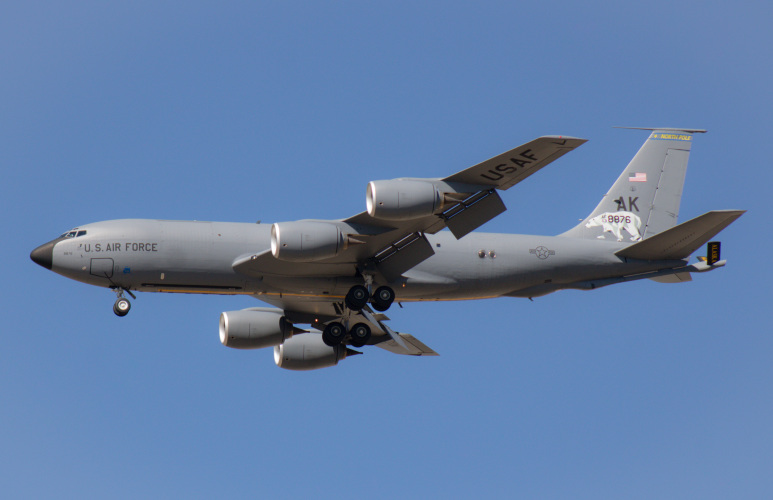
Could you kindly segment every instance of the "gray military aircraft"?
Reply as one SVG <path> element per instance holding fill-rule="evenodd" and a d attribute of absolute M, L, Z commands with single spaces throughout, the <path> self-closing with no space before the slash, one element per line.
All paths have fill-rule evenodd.
<path fill-rule="evenodd" d="M 691 274 L 714 270 L 725 265 L 719 254 L 719 243 L 709 240 L 743 214 L 743 210 L 712 211 L 677 225 L 679 206 L 693 135 L 705 130 L 659 128 L 650 130 L 648 139 L 596 207 L 580 224 L 555 237 L 471 232 L 507 209 L 497 191 L 506 190 L 587 141 L 565 136 L 544 136 L 443 179 L 402 178 L 369 182 L 366 193 L 366 211 L 342 220 L 304 220 L 266 224 L 125 219 L 92 223 L 75 228 L 30 252 L 32 261 L 65 277 L 114 290 L 118 297 L 113 308 L 116 315 L 126 316 L 131 306 L 124 294 L 134 297 L 133 291 L 251 295 L 273 306 L 225 312 L 220 315 L 220 341 L 227 347 L 247 349 L 273 346 L 276 365 L 286 369 L 307 370 L 336 365 L 342 358 L 361 353 L 348 347 L 378 346 L 394 353 L 420 356 L 437 354 L 413 336 L 389 328 L 385 311 L 395 302 L 476 299 L 506 296 L 532 298 L 563 289 L 587 290 L 645 278 L 667 283 L 691 281 Z M 708 256 L 690 265 L 689 256 L 708 242 Z"/>

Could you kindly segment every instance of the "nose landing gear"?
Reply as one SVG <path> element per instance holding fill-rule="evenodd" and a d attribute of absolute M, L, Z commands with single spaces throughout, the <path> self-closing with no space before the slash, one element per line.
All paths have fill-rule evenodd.
<path fill-rule="evenodd" d="M 122 317 L 126 315 L 130 311 L 131 307 L 131 303 L 125 298 L 118 298 L 115 302 L 113 307 L 113 311 L 117 316 Z"/>
<path fill-rule="evenodd" d="M 113 311 L 117 316 L 121 317 L 126 316 L 129 312 L 131 308 L 131 304 L 128 299 L 124 298 L 124 291 L 130 295 L 134 300 L 136 297 L 130 290 L 118 287 L 111 287 L 117 296 L 117 300 L 115 302 L 113 307 Z"/>

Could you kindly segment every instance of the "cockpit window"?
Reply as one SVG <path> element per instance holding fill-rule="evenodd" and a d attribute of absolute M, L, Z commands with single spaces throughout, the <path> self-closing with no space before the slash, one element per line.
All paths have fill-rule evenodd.
<path fill-rule="evenodd" d="M 77 228 L 75 229 L 62 234 L 60 237 L 63 238 L 72 238 L 82 236 L 87 234 L 87 230 L 77 230 Z"/>

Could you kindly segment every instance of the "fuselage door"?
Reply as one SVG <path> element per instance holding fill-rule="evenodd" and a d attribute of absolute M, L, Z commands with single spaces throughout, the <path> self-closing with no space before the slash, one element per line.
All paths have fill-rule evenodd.
<path fill-rule="evenodd" d="M 96 276 L 103 277 L 112 278 L 113 272 L 114 263 L 112 258 L 92 258 L 90 265 L 90 274 Z"/>

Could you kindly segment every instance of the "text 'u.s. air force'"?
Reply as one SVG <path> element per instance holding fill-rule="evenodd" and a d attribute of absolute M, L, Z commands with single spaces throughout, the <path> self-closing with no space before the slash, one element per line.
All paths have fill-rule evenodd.
<path fill-rule="evenodd" d="M 83 244 L 83 251 L 86 252 L 158 252 L 158 242 L 110 242 L 105 244 L 101 243 L 90 244 L 90 243 Z"/>

